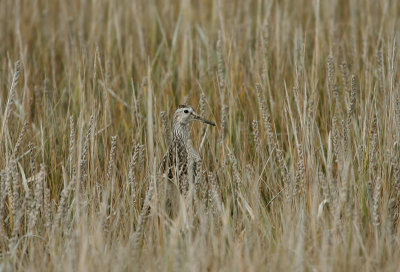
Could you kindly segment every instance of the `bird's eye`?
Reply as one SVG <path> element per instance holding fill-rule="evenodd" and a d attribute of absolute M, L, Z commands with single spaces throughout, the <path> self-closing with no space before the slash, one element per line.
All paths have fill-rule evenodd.
<path fill-rule="evenodd" d="M 188 110 L 184 110 L 184 113 L 188 113 L 189 111 Z"/>

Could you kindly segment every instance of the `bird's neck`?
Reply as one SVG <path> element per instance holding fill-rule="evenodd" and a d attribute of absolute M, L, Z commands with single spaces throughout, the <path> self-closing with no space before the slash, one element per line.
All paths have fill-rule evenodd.
<path fill-rule="evenodd" d="M 172 129 L 172 141 L 180 141 L 187 142 L 190 138 L 190 125 L 188 124 L 184 124 L 176 122 L 173 122 Z"/>

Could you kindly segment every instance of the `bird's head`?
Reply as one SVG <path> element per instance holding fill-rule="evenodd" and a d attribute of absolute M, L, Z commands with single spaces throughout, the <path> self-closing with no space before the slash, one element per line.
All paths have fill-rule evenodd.
<path fill-rule="evenodd" d="M 183 125 L 187 125 L 193 121 L 200 121 L 207 124 L 214 126 L 216 125 L 212 122 L 198 115 L 191 106 L 185 105 L 179 105 L 177 110 L 175 111 L 174 116 L 174 122 L 177 124 Z"/>

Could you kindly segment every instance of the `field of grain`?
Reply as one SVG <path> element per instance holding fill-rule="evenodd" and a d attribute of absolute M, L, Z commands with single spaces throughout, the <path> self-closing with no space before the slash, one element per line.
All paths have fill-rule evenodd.
<path fill-rule="evenodd" d="M 0 8 L 0 271 L 363 271 L 396 271 L 400 266 L 398 213 L 400 206 L 400 92 L 399 85 L 400 3 L 394 0 L 297 0 L 202 0 L 121 0 L 117 1 L 97 0 L 50 1 L 46 0 L 1 0 Z M 192 129 L 192 141 L 202 160 L 202 179 L 191 187 L 188 195 L 176 195 L 179 205 L 172 218 L 165 210 L 165 191 L 159 189 L 164 181 L 159 172 L 159 165 L 167 148 L 172 115 L 178 104 L 190 104 L 199 114 L 218 124 L 215 128 L 195 123 Z"/>

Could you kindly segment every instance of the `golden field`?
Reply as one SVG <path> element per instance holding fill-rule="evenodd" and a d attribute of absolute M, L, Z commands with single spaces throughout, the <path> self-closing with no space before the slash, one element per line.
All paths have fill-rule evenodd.
<path fill-rule="evenodd" d="M 400 201 L 400 91 L 399 87 L 400 3 L 393 0 L 332 0 L 266 1 L 214 0 L 175 0 L 82 0 L 60 1 L 36 0 L 1 0 L 0 8 L 0 271 L 368 271 L 396 271 L 400 265 L 398 214 Z M 158 167 L 167 149 L 172 114 L 179 104 L 189 104 L 201 115 L 216 123 L 216 128 L 194 123 L 191 141 L 202 159 L 202 179 L 192 186 L 188 196 L 176 195 L 179 204 L 173 218 L 165 210 L 165 193 Z"/>

